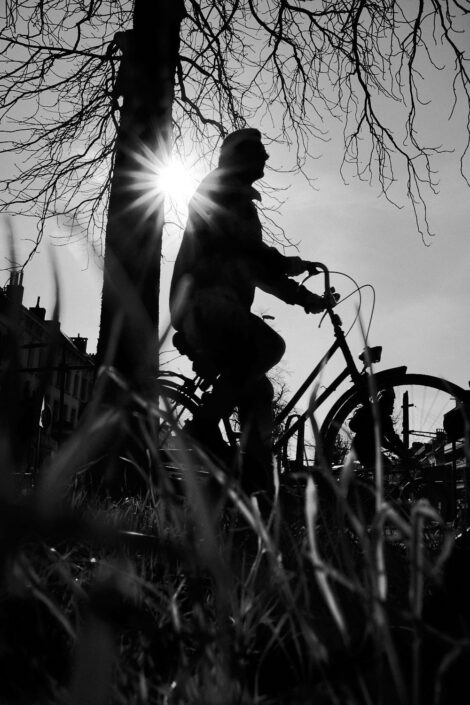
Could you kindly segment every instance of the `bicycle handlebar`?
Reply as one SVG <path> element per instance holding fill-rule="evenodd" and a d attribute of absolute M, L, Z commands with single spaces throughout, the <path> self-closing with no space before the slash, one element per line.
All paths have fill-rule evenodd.
<path fill-rule="evenodd" d="M 329 271 L 327 267 L 323 263 L 319 262 L 307 262 L 307 269 L 309 276 L 313 276 L 323 272 L 325 281 L 325 291 L 328 291 L 330 288 L 330 280 Z"/>
<path fill-rule="evenodd" d="M 333 316 L 333 309 L 336 305 L 340 297 L 339 294 L 335 294 L 335 289 L 330 286 L 330 273 L 327 266 L 320 262 L 306 262 L 308 275 L 304 282 L 311 276 L 323 273 L 325 290 L 324 291 L 323 298 L 325 302 L 325 310 Z"/>

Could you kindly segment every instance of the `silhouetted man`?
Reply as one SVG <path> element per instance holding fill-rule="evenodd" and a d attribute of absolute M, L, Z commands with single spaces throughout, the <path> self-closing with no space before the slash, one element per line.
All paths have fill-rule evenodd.
<path fill-rule="evenodd" d="M 265 163 L 268 158 L 258 130 L 246 128 L 232 133 L 224 141 L 221 147 L 218 167 L 203 180 L 190 203 L 187 225 L 175 264 L 170 293 L 170 306 L 173 325 L 183 338 L 191 357 L 196 356 L 210 363 L 219 376 L 207 401 L 195 415 L 188 429 L 191 435 L 223 457 L 225 447 L 218 425 L 221 418 L 226 417 L 238 406 L 242 434 L 241 447 L 244 452 L 243 485 L 247 491 L 272 488 L 272 415 L 273 387 L 265 374 L 281 360 L 285 350 L 284 340 L 259 317 L 250 312 L 256 286 L 288 303 L 300 305 L 309 313 L 319 313 L 325 308 L 323 299 L 289 278 L 308 270 L 308 264 L 298 257 L 286 257 L 262 241 L 262 229 L 255 202 L 262 199 L 252 184 L 263 176 Z"/>

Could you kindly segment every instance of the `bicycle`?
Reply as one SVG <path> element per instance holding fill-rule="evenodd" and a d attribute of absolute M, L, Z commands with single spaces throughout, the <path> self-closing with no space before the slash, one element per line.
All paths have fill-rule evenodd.
<path fill-rule="evenodd" d="M 410 501 L 426 497 L 432 505 L 436 494 L 436 468 L 440 467 L 444 475 L 446 467 L 451 468 L 451 461 L 446 458 L 446 435 L 443 429 L 448 416 L 457 409 L 463 416 L 467 437 L 469 424 L 469 392 L 457 385 L 444 379 L 424 374 L 408 373 L 406 365 L 376 372 L 372 369 L 380 360 L 382 347 L 366 347 L 359 357 L 363 369 L 357 366 L 348 344 L 341 320 L 335 309 L 335 300 L 331 295 L 330 272 L 323 263 L 312 262 L 307 279 L 316 274 L 323 272 L 326 307 L 325 314 L 331 322 L 335 339 L 331 346 L 276 418 L 276 427 L 283 423 L 283 429 L 274 445 L 274 452 L 280 459 L 286 478 L 294 470 L 311 471 L 323 461 L 335 472 L 339 470 L 358 444 L 357 433 L 352 432 L 353 420 L 364 408 L 371 421 L 372 444 L 380 440 L 380 452 L 388 486 L 395 494 L 399 492 Z M 202 402 L 210 381 L 199 375 L 193 379 L 171 373 L 161 373 L 161 395 L 166 398 L 167 420 L 161 427 L 161 446 L 169 448 L 174 440 L 176 424 L 182 424 Z M 338 350 L 344 356 L 345 368 L 311 402 L 303 413 L 294 413 L 297 403 L 313 385 Z M 305 432 L 307 422 L 314 419 L 317 412 L 348 379 L 352 385 L 332 403 L 319 429 L 315 431 L 315 453 L 313 458 L 306 457 Z M 393 397 L 399 406 L 393 405 L 390 415 L 396 438 L 374 437 L 373 425 L 378 421 L 380 398 Z M 236 445 L 237 435 L 228 419 L 224 421 L 228 443 Z M 374 471 L 364 463 L 356 461 L 356 474 L 366 476 Z M 297 441 L 295 459 L 291 462 L 287 452 L 288 444 L 295 436 Z M 450 501 L 456 502 L 455 491 L 449 487 Z M 460 479 L 461 488 L 465 489 L 465 472 Z M 426 495 L 426 485 L 434 489 Z M 428 483 L 427 474 L 434 478 Z"/>

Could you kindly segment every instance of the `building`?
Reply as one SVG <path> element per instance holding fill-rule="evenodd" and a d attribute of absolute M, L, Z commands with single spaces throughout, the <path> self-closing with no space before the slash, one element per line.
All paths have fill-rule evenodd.
<path fill-rule="evenodd" d="M 41 306 L 39 297 L 35 307 L 26 308 L 23 304 L 23 272 L 13 272 L 6 287 L 0 290 L 0 368 L 1 376 L 0 391 L 4 419 L 9 419 L 7 423 L 22 467 L 37 468 L 45 457 L 51 454 L 77 425 L 84 408 L 91 397 L 94 377 L 94 356 L 87 353 L 87 339 L 78 335 L 70 338 L 62 332 L 58 320 L 46 318 L 46 310 Z"/>

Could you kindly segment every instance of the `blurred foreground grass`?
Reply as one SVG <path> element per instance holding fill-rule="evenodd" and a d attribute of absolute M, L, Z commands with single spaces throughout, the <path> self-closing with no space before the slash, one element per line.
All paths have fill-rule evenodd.
<path fill-rule="evenodd" d="M 201 451 L 179 458 L 179 480 L 174 482 L 156 442 L 162 411 L 128 392 L 120 380 L 113 379 L 120 385 L 120 402 L 111 407 L 100 404 L 99 392 L 78 429 L 40 471 L 31 489 L 23 493 L 15 482 L 15 459 L 6 430 L 1 440 L 0 529 L 1 598 L 0 603 L 0 702 L 30 705 L 65 703 L 73 705 L 137 704 L 168 705 L 303 705 L 468 703 L 467 689 L 461 690 L 470 664 L 468 551 L 464 534 L 456 545 L 450 535 L 430 552 L 423 537 L 426 522 L 440 522 L 427 505 L 418 503 L 407 518 L 378 500 L 374 516 L 366 523 L 360 508 L 349 501 L 351 476 L 337 484 L 325 468 L 319 470 L 320 482 L 304 476 L 282 484 L 271 513 L 261 512 L 255 498 L 246 497 Z"/>

